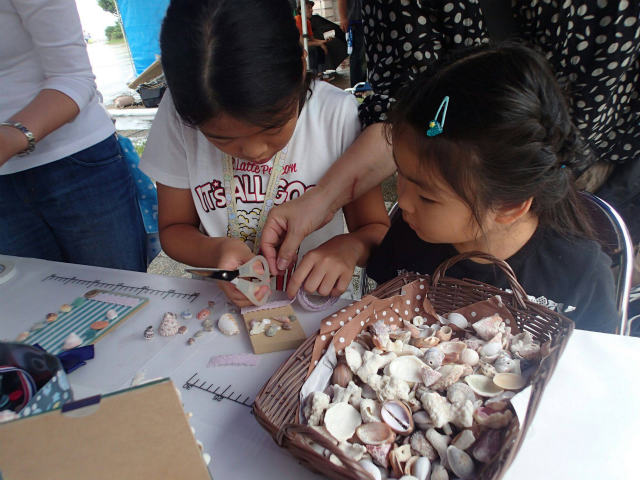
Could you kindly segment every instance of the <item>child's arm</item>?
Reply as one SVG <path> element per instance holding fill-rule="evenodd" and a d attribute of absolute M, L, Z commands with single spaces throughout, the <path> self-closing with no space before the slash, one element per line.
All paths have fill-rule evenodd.
<path fill-rule="evenodd" d="M 224 237 L 210 237 L 200 232 L 199 227 L 200 221 L 189 189 L 179 189 L 157 183 L 158 199 L 158 219 L 160 240 L 163 250 L 172 258 L 180 262 L 197 267 L 208 267 L 232 270 L 245 263 L 255 256 L 251 250 L 239 239 Z M 250 301 L 231 283 L 218 281 L 218 286 L 232 302 L 241 307 L 251 305 Z M 261 294 L 269 294 L 267 290 Z M 257 292 L 256 297 L 262 298 Z"/>
<path fill-rule="evenodd" d="M 346 205 L 343 209 L 350 233 L 336 236 L 305 255 L 294 272 L 287 288 L 288 296 L 293 297 L 302 286 L 309 293 L 316 292 L 324 296 L 337 296 L 341 294 L 347 289 L 352 278 L 355 265 L 365 265 L 373 248 L 381 242 L 389 228 L 390 222 L 383 201 L 381 187 L 377 186 L 356 200 Z"/>

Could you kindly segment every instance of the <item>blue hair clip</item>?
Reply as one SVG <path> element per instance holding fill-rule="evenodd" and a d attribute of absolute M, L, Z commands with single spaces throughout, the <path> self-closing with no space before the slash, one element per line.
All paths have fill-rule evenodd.
<path fill-rule="evenodd" d="M 449 97 L 445 96 L 440 105 L 438 109 L 434 119 L 429 123 L 429 127 L 426 133 L 428 137 L 432 137 L 442 133 L 445 122 L 448 105 L 449 101 Z M 442 118 L 441 124 L 438 120 L 438 117 L 443 109 Z"/>

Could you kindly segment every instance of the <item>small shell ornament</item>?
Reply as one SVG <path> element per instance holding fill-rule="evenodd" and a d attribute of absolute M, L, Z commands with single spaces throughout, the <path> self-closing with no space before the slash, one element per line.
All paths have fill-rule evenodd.
<path fill-rule="evenodd" d="M 232 336 L 240 333 L 240 331 L 236 320 L 232 313 L 226 313 L 222 315 L 218 321 L 218 328 L 224 335 L 228 336 Z"/>
<path fill-rule="evenodd" d="M 144 333 L 143 335 L 146 340 L 149 340 L 153 338 L 154 336 L 154 331 L 153 326 L 149 325 L 144 331 Z"/>
<path fill-rule="evenodd" d="M 66 337 L 66 338 L 63 345 L 63 350 L 69 350 L 77 347 L 82 344 L 83 341 L 81 337 L 79 337 L 76 333 L 72 332 Z"/>
<path fill-rule="evenodd" d="M 159 327 L 158 332 L 161 336 L 171 336 L 175 335 L 178 331 L 179 325 L 175 314 L 171 312 L 166 312 L 163 317 L 163 319 Z"/>

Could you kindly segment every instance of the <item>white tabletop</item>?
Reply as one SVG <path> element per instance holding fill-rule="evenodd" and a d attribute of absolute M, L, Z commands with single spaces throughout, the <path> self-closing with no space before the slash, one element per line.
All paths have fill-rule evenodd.
<path fill-rule="evenodd" d="M 222 295 L 211 282 L 59 263 L 32 259 L 9 257 L 15 264 L 15 276 L 0 286 L 0 338 L 9 341 L 64 303 L 68 303 L 93 287 L 123 291 L 124 286 L 153 288 L 159 292 L 146 295 L 150 303 L 95 345 L 96 358 L 68 376 L 76 398 L 128 387 L 136 374 L 143 373 L 145 378 L 170 377 L 181 392 L 185 410 L 194 414 L 190 421 L 211 457 L 210 470 L 214 478 L 315 479 L 320 477 L 304 469 L 286 452 L 278 447 L 245 407 L 227 400 L 215 401 L 210 394 L 194 388 L 186 390 L 181 387 L 193 376 L 224 388 L 230 384 L 233 391 L 252 400 L 277 367 L 290 355 L 291 351 L 260 355 L 257 367 L 207 367 L 210 356 L 232 353 L 249 353 L 251 349 L 246 331 L 234 337 L 225 337 L 217 331 L 199 338 L 193 346 L 186 346 L 186 337 L 199 327 L 196 318 L 183 322 L 190 328 L 187 336 L 161 337 L 157 335 L 150 341 L 144 341 L 142 333 L 147 325 L 157 327 L 164 312 L 190 310 L 194 315 L 211 300 L 217 301 L 213 314 L 216 319 L 228 309 Z M 504 478 L 508 480 L 547 479 L 628 479 L 637 476 L 636 450 L 640 447 L 640 339 L 579 331 L 575 331 L 546 390 L 520 452 Z M 314 313 L 304 312 L 293 304 L 307 335 L 314 333 L 321 318 L 332 312 Z M 76 280 L 51 280 L 51 274 Z M 102 286 L 77 280 L 102 281 Z M 197 298 L 186 296 L 198 292 Z"/>

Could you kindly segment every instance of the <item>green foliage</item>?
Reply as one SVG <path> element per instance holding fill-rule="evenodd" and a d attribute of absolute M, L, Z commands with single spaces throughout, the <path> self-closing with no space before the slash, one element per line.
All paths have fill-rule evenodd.
<path fill-rule="evenodd" d="M 115 3 L 115 0 L 97 0 L 98 5 L 104 10 L 115 15 L 117 15 L 117 11 Z"/>
<path fill-rule="evenodd" d="M 105 35 L 110 42 L 116 40 L 123 39 L 124 36 L 121 23 L 119 20 L 115 25 L 106 27 L 105 31 Z"/>

